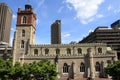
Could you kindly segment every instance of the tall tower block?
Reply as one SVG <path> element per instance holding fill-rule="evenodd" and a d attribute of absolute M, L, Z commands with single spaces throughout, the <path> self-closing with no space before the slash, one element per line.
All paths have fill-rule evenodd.
<path fill-rule="evenodd" d="M 51 26 L 51 44 L 61 44 L 61 21 L 60 20 L 56 20 Z"/>
<path fill-rule="evenodd" d="M 20 61 L 19 57 L 17 56 L 19 56 L 23 57 L 21 56 L 26 55 L 29 47 L 29 44 L 34 44 L 35 40 L 36 23 L 36 15 L 33 11 L 33 10 L 32 6 L 27 4 L 26 6 L 25 4 L 25 10 L 21 10 L 19 7 L 18 10 L 17 16 L 16 31 L 14 36 L 13 51 L 14 61 Z"/>
<path fill-rule="evenodd" d="M 4 42 L 9 43 L 10 37 L 11 24 L 12 18 L 12 14 L 13 14 L 11 9 L 7 6 L 8 5 L 4 3 L 0 3 L 0 42 Z"/>

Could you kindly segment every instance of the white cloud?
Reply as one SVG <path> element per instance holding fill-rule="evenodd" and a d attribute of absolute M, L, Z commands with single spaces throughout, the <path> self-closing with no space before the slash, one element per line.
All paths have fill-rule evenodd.
<path fill-rule="evenodd" d="M 62 38 L 65 38 L 71 36 L 71 34 L 67 33 L 66 34 L 62 34 Z"/>
<path fill-rule="evenodd" d="M 94 30 L 90 30 L 88 31 L 89 33 L 94 32 Z"/>
<path fill-rule="evenodd" d="M 43 5 L 45 0 L 41 0 L 38 2 L 37 0 L 37 7 L 35 8 L 35 12 L 39 10 L 38 9 L 42 6 L 40 5 Z"/>
<path fill-rule="evenodd" d="M 118 9 L 114 10 L 114 12 L 115 14 L 120 13 L 120 9 L 116 10 Z"/>
<path fill-rule="evenodd" d="M 72 10 L 72 7 L 68 4 L 66 5 L 69 10 Z"/>
<path fill-rule="evenodd" d="M 98 18 L 100 18 L 105 17 L 101 14 L 97 14 L 96 17 Z"/>
<path fill-rule="evenodd" d="M 112 6 L 110 4 L 107 9 L 108 9 L 109 12 L 112 8 Z"/>
<path fill-rule="evenodd" d="M 17 17 L 14 13 L 12 17 L 14 19 L 16 19 Z"/>
<path fill-rule="evenodd" d="M 40 22 L 40 20 L 38 18 L 36 21 L 36 24 L 39 24 Z"/>
<path fill-rule="evenodd" d="M 10 28 L 12 29 L 10 30 L 14 32 L 16 30 L 14 28 Z"/>
<path fill-rule="evenodd" d="M 58 9 L 58 13 L 61 13 L 64 7 L 63 6 Z"/>
<path fill-rule="evenodd" d="M 75 9 L 76 13 L 77 11 L 76 18 L 80 19 L 80 20 L 83 24 L 87 24 L 87 23 L 92 21 L 97 13 L 98 9 L 100 4 L 104 2 L 104 0 L 96 0 L 98 1 L 92 0 L 66 0 L 66 3 L 73 5 L 71 6 Z"/>

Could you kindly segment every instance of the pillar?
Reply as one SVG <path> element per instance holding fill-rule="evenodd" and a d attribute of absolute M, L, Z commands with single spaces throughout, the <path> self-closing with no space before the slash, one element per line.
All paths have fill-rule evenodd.
<path fill-rule="evenodd" d="M 92 80 L 95 76 L 95 67 L 94 69 L 95 65 L 94 67 L 93 55 L 91 48 L 88 48 L 87 53 L 88 51 L 89 59 L 89 65 L 90 71 L 90 75 L 89 75 L 91 79 L 92 77 Z"/>

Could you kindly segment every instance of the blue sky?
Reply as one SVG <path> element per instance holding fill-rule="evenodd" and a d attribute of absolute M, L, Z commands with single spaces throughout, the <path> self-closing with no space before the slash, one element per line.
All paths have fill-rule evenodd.
<path fill-rule="evenodd" d="M 50 44 L 51 39 L 50 38 L 50 30 L 51 24 L 57 20 L 57 19 L 61 20 L 62 42 L 63 43 L 68 43 L 72 41 L 77 41 L 77 42 L 83 38 L 83 37 L 88 35 L 90 31 L 92 31 L 99 26 L 106 26 L 110 27 L 111 23 L 112 23 L 117 20 L 120 19 L 120 4 L 119 6 L 120 0 L 0 0 L 0 2 L 4 2 L 12 9 L 13 13 L 12 25 L 11 32 L 11 40 L 12 42 L 14 32 L 16 27 L 16 19 L 18 7 L 24 9 L 24 5 L 27 4 L 31 4 L 34 9 L 34 11 L 37 15 L 36 34 L 36 43 L 39 44 Z"/>

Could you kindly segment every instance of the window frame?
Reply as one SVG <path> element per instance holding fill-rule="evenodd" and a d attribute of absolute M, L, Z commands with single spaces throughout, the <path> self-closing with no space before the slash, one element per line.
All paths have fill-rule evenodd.
<path fill-rule="evenodd" d="M 22 29 L 22 37 L 25 37 L 25 31 L 26 30 Z"/>
<path fill-rule="evenodd" d="M 49 49 L 47 47 L 45 50 L 45 55 L 49 54 Z"/>
<path fill-rule="evenodd" d="M 24 48 L 25 46 L 25 41 L 23 40 L 21 40 L 21 46 L 19 47 Z"/>
<path fill-rule="evenodd" d="M 60 53 L 60 49 L 57 48 L 56 51 L 56 55 L 59 55 Z"/>
<path fill-rule="evenodd" d="M 67 54 L 71 54 L 71 49 L 69 48 L 67 48 Z"/>
<path fill-rule="evenodd" d="M 101 68 L 100 70 L 101 66 L 99 62 L 96 62 L 95 66 L 95 70 L 96 72 L 100 72 Z"/>
<path fill-rule="evenodd" d="M 80 48 L 77 49 L 78 54 L 82 54 L 82 49 Z"/>
<path fill-rule="evenodd" d="M 66 63 L 64 63 L 63 68 L 63 73 L 68 73 L 69 71 L 69 65 Z"/>
<path fill-rule="evenodd" d="M 24 16 L 23 15 L 21 23 L 23 24 L 27 24 L 27 18 L 28 17 Z"/>
<path fill-rule="evenodd" d="M 99 47 L 98 49 L 98 53 L 102 53 L 102 48 Z"/>
<path fill-rule="evenodd" d="M 34 49 L 34 55 L 36 56 L 37 55 L 38 57 L 38 49 Z"/>
<path fill-rule="evenodd" d="M 82 62 L 81 61 L 80 68 L 80 72 L 85 72 L 85 64 Z"/>

